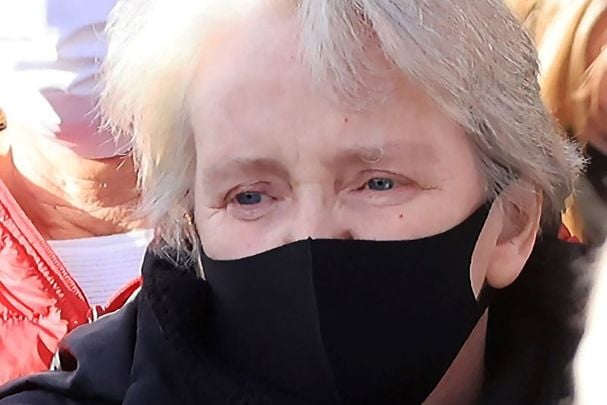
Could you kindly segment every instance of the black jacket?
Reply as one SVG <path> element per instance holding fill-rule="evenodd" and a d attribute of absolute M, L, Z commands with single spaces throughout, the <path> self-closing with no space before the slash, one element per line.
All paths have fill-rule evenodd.
<path fill-rule="evenodd" d="M 101 319 L 94 324 L 77 329 L 65 339 L 60 350 L 62 371 L 51 372 L 22 379 L 6 386 L 0 392 L 0 405 L 19 404 L 69 405 L 84 404 L 235 404 L 247 405 L 306 404 L 274 387 L 269 387 L 251 375 L 244 375 L 215 356 L 205 345 L 205 311 L 209 292 L 206 284 L 196 278 L 192 269 L 175 266 L 171 262 L 149 254 L 144 263 L 144 286 L 136 300 L 117 313 Z M 581 334 L 579 313 L 584 304 L 585 289 L 579 283 L 573 263 L 583 252 L 581 246 L 547 238 L 540 242 L 522 274 L 514 284 L 500 292 L 490 310 L 487 344 L 485 384 L 479 404 L 566 404 L 572 394 L 569 367 Z"/>

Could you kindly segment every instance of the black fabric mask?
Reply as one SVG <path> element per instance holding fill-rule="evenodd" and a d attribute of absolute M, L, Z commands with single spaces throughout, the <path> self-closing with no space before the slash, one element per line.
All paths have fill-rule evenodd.
<path fill-rule="evenodd" d="M 456 356 L 487 306 L 487 299 L 476 299 L 471 287 L 470 268 L 473 251 L 488 214 L 489 206 L 485 204 L 465 221 L 447 232 L 423 239 L 402 241 L 327 240 L 305 240 L 296 242 L 250 257 L 234 260 L 214 260 L 203 255 L 204 272 L 211 291 L 210 311 L 207 332 L 211 347 L 231 365 L 299 398 L 318 403 L 384 403 L 419 404 L 431 393 Z M 482 296 L 490 289 L 485 287 Z"/>

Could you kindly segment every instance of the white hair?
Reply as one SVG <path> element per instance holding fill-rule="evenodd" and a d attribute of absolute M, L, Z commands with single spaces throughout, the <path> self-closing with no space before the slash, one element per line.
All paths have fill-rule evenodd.
<path fill-rule="evenodd" d="M 466 130 L 477 150 L 487 180 L 489 198 L 496 196 L 515 179 L 523 178 L 544 194 L 544 219 L 554 219 L 563 207 L 564 200 L 572 191 L 573 181 L 581 166 L 578 149 L 567 142 L 540 99 L 537 75 L 536 53 L 529 37 L 500 0 L 196 0 L 124 0 L 119 3 L 109 21 L 109 47 L 106 64 L 102 104 L 108 123 L 118 134 L 132 136 L 143 196 L 143 209 L 164 244 L 183 251 L 191 240 L 183 216 L 194 209 L 193 185 L 196 154 L 186 106 L 193 77 L 207 36 L 220 22 L 246 15 L 254 5 L 269 3 L 291 7 L 300 25 L 300 51 L 305 62 L 319 82 L 330 85 L 343 99 L 355 99 L 360 90 L 365 90 L 365 77 L 375 69 L 366 51 L 369 38 L 373 39 L 387 59 L 407 77 L 421 87 L 441 109 Z"/>

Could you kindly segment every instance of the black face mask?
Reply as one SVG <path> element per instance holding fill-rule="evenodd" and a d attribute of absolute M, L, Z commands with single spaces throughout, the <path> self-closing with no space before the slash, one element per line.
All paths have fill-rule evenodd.
<path fill-rule="evenodd" d="M 431 393 L 454 359 L 487 307 L 487 299 L 476 300 L 471 287 L 470 267 L 473 251 L 490 209 L 486 204 L 465 221 L 447 232 L 423 239 L 403 241 L 325 240 L 302 240 L 244 259 L 219 261 L 203 256 L 204 272 L 211 290 L 208 338 L 213 349 L 230 364 L 302 399 L 322 403 L 384 403 L 419 404 Z M 481 297 L 485 296 L 489 288 L 484 288 Z"/>

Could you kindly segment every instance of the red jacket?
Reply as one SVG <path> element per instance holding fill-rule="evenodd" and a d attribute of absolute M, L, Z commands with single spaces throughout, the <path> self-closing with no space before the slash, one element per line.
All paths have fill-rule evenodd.
<path fill-rule="evenodd" d="M 103 307 L 90 307 L 82 291 L 59 259 L 18 205 L 4 184 L 0 180 L 0 385 L 11 379 L 48 369 L 59 342 L 66 334 L 79 325 L 91 322 L 101 315 L 119 309 L 140 286 L 140 279 L 133 280 L 122 289 Z"/>

